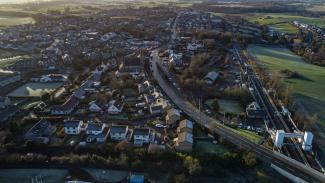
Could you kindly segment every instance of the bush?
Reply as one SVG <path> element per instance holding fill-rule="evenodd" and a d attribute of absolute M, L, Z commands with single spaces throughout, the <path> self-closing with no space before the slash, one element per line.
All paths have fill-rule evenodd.
<path fill-rule="evenodd" d="M 219 110 L 220 108 L 218 99 L 214 99 L 212 102 L 212 104 L 211 104 L 213 109 L 215 112 L 219 112 Z"/>

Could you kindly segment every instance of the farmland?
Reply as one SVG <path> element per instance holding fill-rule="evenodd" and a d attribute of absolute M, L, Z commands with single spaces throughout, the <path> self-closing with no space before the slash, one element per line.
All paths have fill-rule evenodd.
<path fill-rule="evenodd" d="M 277 47 L 269 47 L 253 45 L 249 47 L 249 53 L 263 63 L 272 71 L 279 71 L 287 69 L 291 71 L 297 72 L 305 78 L 307 79 L 300 78 L 292 79 L 285 78 L 284 81 L 293 88 L 295 97 L 300 101 L 308 112 L 312 115 L 317 114 L 319 118 L 318 123 L 325 130 L 325 92 L 325 69 L 322 67 L 306 63 L 301 57 L 297 56 L 289 50 L 285 48 Z"/>
<path fill-rule="evenodd" d="M 323 18 L 308 17 L 292 15 L 288 14 L 281 14 L 273 13 L 269 14 L 263 13 L 256 13 L 254 14 L 250 14 L 246 15 L 246 19 L 250 21 L 251 22 L 256 22 L 261 25 L 267 25 L 277 30 L 288 33 L 295 33 L 299 30 L 290 24 L 295 20 L 300 21 L 308 24 L 315 25 L 321 27 L 325 27 L 325 22 Z"/>

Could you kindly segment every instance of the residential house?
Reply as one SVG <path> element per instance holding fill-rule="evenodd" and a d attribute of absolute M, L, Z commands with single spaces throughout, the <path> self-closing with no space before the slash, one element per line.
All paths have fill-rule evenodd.
<path fill-rule="evenodd" d="M 172 109 L 167 110 L 167 113 L 165 119 L 166 119 L 166 123 L 170 125 L 174 125 L 176 122 L 180 120 L 181 114 L 180 116 L 180 111 L 174 108 L 170 108 Z"/>
<path fill-rule="evenodd" d="M 51 110 L 51 114 L 54 115 L 70 115 L 75 108 L 79 105 L 79 101 L 73 94 L 65 103 L 59 106 L 53 106 Z"/>
<path fill-rule="evenodd" d="M 75 135 L 80 134 L 80 133 L 82 129 L 83 121 L 79 120 L 64 120 L 64 126 L 65 134 L 70 135 Z"/>
<path fill-rule="evenodd" d="M 110 130 L 110 136 L 111 140 L 120 141 L 125 140 L 127 139 L 128 127 L 129 126 L 119 125 L 113 125 Z"/>
<path fill-rule="evenodd" d="M 88 123 L 88 125 L 86 129 L 87 138 L 86 139 L 87 142 L 92 142 L 96 141 L 97 142 L 101 142 L 101 143 L 106 141 L 109 135 L 109 128 L 105 125 L 107 124 L 101 123 L 96 123 L 90 122 L 92 123 Z"/>
<path fill-rule="evenodd" d="M 8 85 L 16 82 L 21 80 L 21 78 L 20 73 L 14 72 L 0 72 L 0 87 L 4 87 Z"/>
<path fill-rule="evenodd" d="M 95 113 L 100 112 L 102 111 L 102 109 L 99 104 L 98 105 L 96 101 L 93 101 L 89 103 L 89 111 L 93 112 L 97 112 Z"/>
<path fill-rule="evenodd" d="M 0 95 L 0 109 L 4 109 L 8 107 L 10 104 L 11 106 L 11 102 L 9 98 L 7 97 L 1 97 Z"/>
<path fill-rule="evenodd" d="M 265 117 L 265 113 L 263 109 L 261 108 L 257 102 L 253 102 L 247 106 L 246 111 L 247 116 L 251 118 L 263 118 Z"/>
<path fill-rule="evenodd" d="M 108 105 L 109 105 L 108 109 L 107 110 L 109 114 L 120 114 L 122 112 L 124 105 L 124 103 L 120 100 L 111 100 Z"/>
<path fill-rule="evenodd" d="M 56 127 L 52 125 L 51 124 L 49 121 L 42 119 L 37 123 L 25 134 L 24 139 L 28 141 L 33 141 L 31 142 L 46 144 L 48 143 L 50 139 L 49 137 L 56 131 Z"/>
<path fill-rule="evenodd" d="M 149 107 L 150 114 L 153 115 L 162 115 L 164 113 L 163 106 L 159 104 L 151 104 Z"/>
<path fill-rule="evenodd" d="M 181 152 L 192 152 L 193 144 L 193 134 L 191 134 L 193 133 L 183 132 L 179 134 L 178 137 L 174 139 L 175 145 L 175 150 Z"/>
<path fill-rule="evenodd" d="M 219 73 L 215 71 L 212 71 L 210 72 L 203 78 L 206 82 L 207 84 L 212 85 L 219 77 Z"/>
<path fill-rule="evenodd" d="M 138 92 L 141 93 L 146 93 L 150 91 L 150 88 L 152 88 L 149 82 L 150 81 L 144 81 L 143 83 L 139 84 L 138 85 Z"/>
<path fill-rule="evenodd" d="M 150 141 L 150 129 L 148 128 L 135 128 L 133 131 L 134 145 L 137 146 L 143 146 L 143 144 L 148 144 Z"/>
<path fill-rule="evenodd" d="M 193 122 L 189 120 L 185 119 L 185 120 L 180 121 L 179 126 L 177 129 L 177 133 L 181 133 L 185 132 L 192 133 L 193 131 Z"/>

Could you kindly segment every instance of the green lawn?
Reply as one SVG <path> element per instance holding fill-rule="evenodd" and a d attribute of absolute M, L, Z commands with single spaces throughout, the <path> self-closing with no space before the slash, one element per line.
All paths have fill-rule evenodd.
<path fill-rule="evenodd" d="M 195 147 L 195 152 L 200 153 L 204 153 L 213 154 L 217 153 L 218 154 L 223 154 L 229 151 L 229 150 L 224 147 L 223 145 L 219 144 L 214 144 L 210 141 L 206 140 L 196 140 Z"/>
<path fill-rule="evenodd" d="M 234 100 L 231 100 L 219 99 L 220 111 L 220 112 L 224 112 L 239 113 L 243 112 L 244 110 L 241 106 L 239 102 Z"/>
<path fill-rule="evenodd" d="M 296 71 L 308 79 L 285 79 L 284 81 L 288 84 L 293 87 L 296 98 L 302 102 L 308 112 L 312 115 L 316 113 L 320 118 L 319 123 L 325 130 L 325 68 L 304 62 L 302 58 L 296 55 L 286 48 L 277 48 L 253 45 L 248 48 L 249 53 L 256 57 L 260 61 L 264 63 L 267 67 L 273 71 L 280 71 L 286 69 L 288 69 L 292 71 Z"/>
<path fill-rule="evenodd" d="M 236 133 L 254 142 L 258 144 L 262 141 L 263 137 L 254 132 L 246 130 L 241 129 L 237 128 L 239 129 L 228 128 L 234 131 Z"/>

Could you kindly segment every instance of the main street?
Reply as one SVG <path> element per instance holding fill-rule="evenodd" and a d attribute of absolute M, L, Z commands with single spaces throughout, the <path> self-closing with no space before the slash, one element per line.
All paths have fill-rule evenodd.
<path fill-rule="evenodd" d="M 190 117 L 197 123 L 203 126 L 208 129 L 210 133 L 218 135 L 225 138 L 230 142 L 238 146 L 238 147 L 247 149 L 255 152 L 258 158 L 266 162 L 270 163 L 279 167 L 295 176 L 299 177 L 300 183 L 304 180 L 308 182 L 313 182 L 318 183 L 325 182 L 325 176 L 319 172 L 295 160 L 285 156 L 280 153 L 272 151 L 263 146 L 257 144 L 237 134 L 227 127 L 223 125 L 218 121 L 206 115 L 200 111 L 188 101 L 183 98 L 172 85 L 172 84 L 165 80 L 162 74 L 161 69 L 159 63 L 158 49 L 153 51 L 152 52 L 152 58 L 151 67 L 153 76 L 159 85 L 162 89 L 175 105 Z M 177 36 L 174 36 L 177 22 L 177 17 L 173 27 L 173 35 L 171 41 Z"/>

